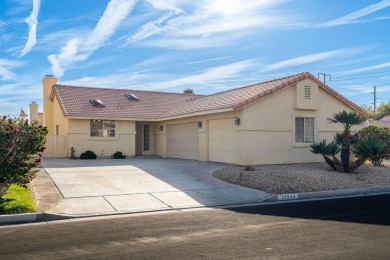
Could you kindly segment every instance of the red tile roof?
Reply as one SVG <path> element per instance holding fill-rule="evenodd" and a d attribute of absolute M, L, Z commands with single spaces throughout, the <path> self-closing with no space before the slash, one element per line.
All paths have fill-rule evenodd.
<path fill-rule="evenodd" d="M 118 118 L 141 119 L 157 119 L 163 114 L 182 103 L 193 98 L 201 97 L 201 95 L 173 93 L 119 89 L 98 88 L 71 86 L 56 84 L 53 88 L 54 93 L 58 99 L 64 116 L 96 118 Z M 89 100 L 98 99 L 102 101 L 104 107 L 94 107 Z M 140 100 L 129 100 L 124 94 L 133 94 Z"/>
<path fill-rule="evenodd" d="M 154 119 L 162 119 L 168 117 L 190 115 L 193 113 L 210 111 L 222 109 L 235 110 L 240 109 L 271 94 L 293 85 L 302 80 L 306 79 L 310 79 L 314 81 L 326 91 L 366 116 L 366 112 L 361 108 L 338 93 L 307 72 L 272 80 L 206 96 L 200 95 L 146 91 L 118 89 L 96 88 L 69 86 L 56 84 L 53 88 L 54 93 L 57 97 L 64 115 L 66 116 L 96 118 L 118 118 L 141 119 L 149 120 Z M 91 99 L 100 99 L 103 103 L 105 107 L 93 107 L 90 102 Z M 137 101 L 128 99 L 124 94 L 133 94 L 140 99 Z"/>

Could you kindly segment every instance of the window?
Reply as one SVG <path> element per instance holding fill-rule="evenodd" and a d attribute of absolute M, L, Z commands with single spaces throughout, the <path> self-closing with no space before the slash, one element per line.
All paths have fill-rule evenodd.
<path fill-rule="evenodd" d="M 90 123 L 90 136 L 93 137 L 115 137 L 115 121 L 111 120 L 91 120 Z"/>
<path fill-rule="evenodd" d="M 59 125 L 56 125 L 56 135 L 59 135 Z"/>
<path fill-rule="evenodd" d="M 314 143 L 314 118 L 302 117 L 296 117 L 295 122 L 295 142 L 308 143 Z"/>
<path fill-rule="evenodd" d="M 305 86 L 304 90 L 305 98 L 306 99 L 310 99 L 311 98 L 310 95 L 310 86 Z"/>
<path fill-rule="evenodd" d="M 143 134 L 143 140 L 144 138 L 143 146 L 143 150 L 145 151 L 149 151 L 150 147 L 150 125 L 146 124 L 144 125 Z"/>

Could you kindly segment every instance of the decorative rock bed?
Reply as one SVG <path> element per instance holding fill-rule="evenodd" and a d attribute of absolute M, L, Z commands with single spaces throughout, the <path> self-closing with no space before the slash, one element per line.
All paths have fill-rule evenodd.
<path fill-rule="evenodd" d="M 294 164 L 282 165 L 263 165 L 255 166 L 255 171 L 245 171 L 245 166 L 232 166 L 221 169 L 214 172 L 213 176 L 217 178 L 230 183 L 255 189 L 274 194 L 289 193 L 295 193 L 319 191 L 347 189 L 371 187 L 376 186 L 390 186 L 390 165 L 388 162 L 383 166 L 376 167 L 368 164 L 360 166 L 353 174 L 342 173 L 332 170 L 327 164 L 323 163 Z"/>

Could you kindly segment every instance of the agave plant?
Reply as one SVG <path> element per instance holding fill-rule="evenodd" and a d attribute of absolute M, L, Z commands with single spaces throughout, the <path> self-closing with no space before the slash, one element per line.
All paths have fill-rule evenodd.
<path fill-rule="evenodd" d="M 337 141 L 341 141 L 341 162 L 343 171 L 348 173 L 352 172 L 352 169 L 350 163 L 351 138 L 351 128 L 356 125 L 363 123 L 366 119 L 355 112 L 348 112 L 344 110 L 344 111 L 334 114 L 332 117 L 327 119 L 332 123 L 340 123 L 344 128 L 343 132 L 341 137 L 336 135 L 336 139 L 342 139 Z"/>

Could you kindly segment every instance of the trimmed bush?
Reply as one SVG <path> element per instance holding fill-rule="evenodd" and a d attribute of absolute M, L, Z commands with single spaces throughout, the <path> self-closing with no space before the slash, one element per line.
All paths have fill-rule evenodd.
<path fill-rule="evenodd" d="M 375 159 L 373 160 L 369 160 L 375 165 L 380 165 L 384 159 L 390 159 L 390 128 L 386 127 L 382 127 L 377 125 L 370 125 L 360 130 L 357 134 L 359 140 L 364 140 L 373 137 L 378 139 L 383 142 L 384 146 L 380 152 L 379 155 L 374 155 Z"/>
<path fill-rule="evenodd" d="M 123 152 L 118 151 L 116 152 L 111 156 L 115 159 L 124 159 L 125 157 L 126 156 L 121 153 Z"/>
<path fill-rule="evenodd" d="M 384 159 L 383 156 L 386 145 L 381 139 L 376 136 L 372 135 L 370 135 L 363 139 L 360 139 L 357 143 L 353 148 L 353 151 L 356 156 L 360 158 L 367 158 L 373 165 L 377 166 L 381 165 Z"/>
<path fill-rule="evenodd" d="M 83 153 L 80 155 L 80 159 L 96 159 L 97 157 L 97 156 L 93 151 L 87 150 L 87 151 Z"/>

